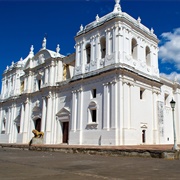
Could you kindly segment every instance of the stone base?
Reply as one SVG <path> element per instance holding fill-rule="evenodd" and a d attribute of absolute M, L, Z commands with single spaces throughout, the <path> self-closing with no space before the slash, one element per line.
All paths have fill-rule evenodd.
<path fill-rule="evenodd" d="M 43 138 L 37 138 L 33 137 L 31 140 L 30 145 L 36 145 L 39 144 L 37 145 L 43 144 Z"/>

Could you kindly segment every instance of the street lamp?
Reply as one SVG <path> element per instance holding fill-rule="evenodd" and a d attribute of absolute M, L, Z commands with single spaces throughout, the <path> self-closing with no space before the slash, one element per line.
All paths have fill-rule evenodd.
<path fill-rule="evenodd" d="M 176 137 L 175 124 L 174 115 L 174 111 L 176 102 L 172 99 L 170 103 L 171 105 L 172 110 L 173 124 L 174 140 L 174 143 L 173 150 L 179 150 L 179 147 L 177 146 Z"/>

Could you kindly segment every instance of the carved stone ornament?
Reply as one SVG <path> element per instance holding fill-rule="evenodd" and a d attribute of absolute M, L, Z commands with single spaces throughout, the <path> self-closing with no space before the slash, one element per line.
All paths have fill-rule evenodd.
<path fill-rule="evenodd" d="M 76 71 L 80 71 L 80 68 L 82 67 L 78 66 L 76 67 Z"/>
<path fill-rule="evenodd" d="M 104 60 L 100 60 L 100 65 L 103 66 L 104 64 Z"/>
<path fill-rule="evenodd" d="M 39 58 L 38 61 L 39 65 L 40 64 L 44 63 L 45 57 L 44 59 L 44 54 L 40 54 L 38 58 Z"/>
<path fill-rule="evenodd" d="M 125 56 L 127 61 L 128 61 L 132 60 L 132 56 L 131 55 L 127 55 Z"/>
<path fill-rule="evenodd" d="M 85 71 L 89 71 L 89 66 L 88 63 L 85 67 Z"/>
<path fill-rule="evenodd" d="M 113 59 L 114 55 L 112 54 L 113 55 L 108 55 L 105 57 L 105 61 L 111 61 Z"/>
<path fill-rule="evenodd" d="M 97 61 L 91 61 L 91 66 L 95 66 L 96 62 Z"/>

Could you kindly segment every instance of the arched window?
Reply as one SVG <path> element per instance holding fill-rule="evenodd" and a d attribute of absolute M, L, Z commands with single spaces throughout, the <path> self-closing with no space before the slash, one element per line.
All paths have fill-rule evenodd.
<path fill-rule="evenodd" d="M 137 43 L 136 39 L 133 38 L 131 42 L 131 54 L 133 58 L 133 59 L 137 59 Z"/>
<path fill-rule="evenodd" d="M 97 105 L 95 101 L 91 101 L 93 102 L 90 102 L 88 109 L 89 109 L 89 117 L 88 120 L 89 118 L 88 122 L 91 123 L 97 123 Z"/>
<path fill-rule="evenodd" d="M 22 81 L 21 84 L 20 92 L 21 94 L 24 90 L 24 81 Z"/>
<path fill-rule="evenodd" d="M 37 90 L 40 90 L 41 89 L 42 81 L 42 76 L 39 72 L 36 77 L 37 81 Z"/>
<path fill-rule="evenodd" d="M 86 52 L 87 64 L 91 63 L 90 62 L 91 56 L 91 45 L 88 43 L 86 46 Z"/>
<path fill-rule="evenodd" d="M 145 56 L 146 60 L 146 63 L 149 67 L 151 65 L 150 56 L 150 48 L 148 47 L 146 47 L 145 52 L 146 58 Z"/>
<path fill-rule="evenodd" d="M 106 52 L 106 41 L 105 37 L 103 37 L 100 39 L 101 53 L 101 57 L 102 59 L 105 58 Z"/>

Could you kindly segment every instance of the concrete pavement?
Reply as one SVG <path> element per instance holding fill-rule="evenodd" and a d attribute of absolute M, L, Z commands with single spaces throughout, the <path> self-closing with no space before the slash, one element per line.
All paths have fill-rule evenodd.
<path fill-rule="evenodd" d="M 0 179 L 3 180 L 56 180 L 71 180 L 113 180 L 180 180 L 179 166 L 180 168 L 180 161 L 174 160 L 175 161 L 155 158 L 125 157 L 118 157 L 86 154 L 78 154 L 58 152 L 44 151 L 36 151 L 22 150 L 18 148 L 8 148 L 4 148 L 0 148 Z"/>

